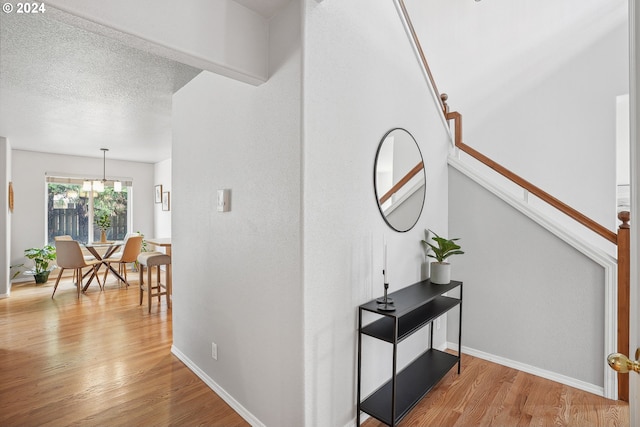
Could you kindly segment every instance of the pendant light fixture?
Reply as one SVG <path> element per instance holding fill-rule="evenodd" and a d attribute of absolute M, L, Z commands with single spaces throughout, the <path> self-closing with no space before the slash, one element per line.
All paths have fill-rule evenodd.
<path fill-rule="evenodd" d="M 106 152 L 110 150 L 107 148 L 100 148 L 103 152 L 103 178 L 101 181 L 97 181 L 97 180 L 93 182 L 93 187 L 95 191 L 100 192 L 98 193 L 104 192 L 106 181 Z"/>
<path fill-rule="evenodd" d="M 82 188 L 83 191 L 90 191 L 93 189 L 95 197 L 95 192 L 100 193 L 104 192 L 105 188 L 107 184 L 106 173 L 106 152 L 110 150 L 107 148 L 102 148 L 100 149 L 103 153 L 103 178 L 100 180 L 84 180 Z M 115 192 L 122 192 L 122 182 L 116 179 L 113 183 L 113 187 Z"/>

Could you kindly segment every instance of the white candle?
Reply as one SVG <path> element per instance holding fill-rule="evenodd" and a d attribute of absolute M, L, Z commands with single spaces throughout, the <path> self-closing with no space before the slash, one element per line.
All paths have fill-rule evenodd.
<path fill-rule="evenodd" d="M 384 244 L 383 263 L 384 284 L 388 283 L 387 276 L 388 273 L 387 268 L 387 244 L 385 239 Z"/>

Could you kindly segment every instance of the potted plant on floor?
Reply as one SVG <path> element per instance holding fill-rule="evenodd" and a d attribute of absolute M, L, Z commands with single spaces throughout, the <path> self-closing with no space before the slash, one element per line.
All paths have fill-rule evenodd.
<path fill-rule="evenodd" d="M 141 253 L 146 252 L 148 252 L 148 244 L 146 240 L 144 240 L 144 234 L 139 231 L 135 232 L 142 237 L 143 237 L 143 239 L 141 247 Z M 133 264 L 132 271 L 139 271 L 139 263 L 136 259 Z"/>
<path fill-rule="evenodd" d="M 431 283 L 438 284 L 449 284 L 451 275 L 450 264 L 444 260 L 453 255 L 464 254 L 460 246 L 456 242 L 460 238 L 449 239 L 441 237 L 431 230 L 429 230 L 434 236 L 431 240 L 435 241 L 436 245 L 426 240 L 422 240 L 422 243 L 426 246 L 431 249 L 432 253 L 427 253 L 427 256 L 436 259 L 436 261 L 431 263 Z"/>
<path fill-rule="evenodd" d="M 50 272 L 57 267 L 52 263 L 56 258 L 56 250 L 54 246 L 46 245 L 41 248 L 30 248 L 25 250 L 25 257 L 34 260 L 35 265 L 34 269 L 26 272 L 34 275 L 36 284 L 47 283 Z"/>

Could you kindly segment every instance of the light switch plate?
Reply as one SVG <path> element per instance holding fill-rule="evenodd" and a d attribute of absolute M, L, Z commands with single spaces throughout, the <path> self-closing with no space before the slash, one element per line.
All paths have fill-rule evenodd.
<path fill-rule="evenodd" d="M 226 212 L 230 211 L 230 189 L 218 189 L 217 192 L 217 212 Z"/>

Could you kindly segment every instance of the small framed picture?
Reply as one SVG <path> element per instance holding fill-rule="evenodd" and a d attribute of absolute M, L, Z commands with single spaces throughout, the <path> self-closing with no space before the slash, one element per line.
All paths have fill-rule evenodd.
<path fill-rule="evenodd" d="M 12 182 L 9 182 L 8 191 L 8 200 L 9 208 L 10 212 L 13 212 L 14 206 L 14 193 L 13 189 Z"/>
<path fill-rule="evenodd" d="M 163 200 L 162 199 L 163 194 L 162 191 L 162 185 L 156 185 L 155 188 L 155 203 L 162 203 Z"/>
<path fill-rule="evenodd" d="M 162 210 L 165 211 L 170 211 L 170 192 L 163 192 L 162 195 Z"/>

